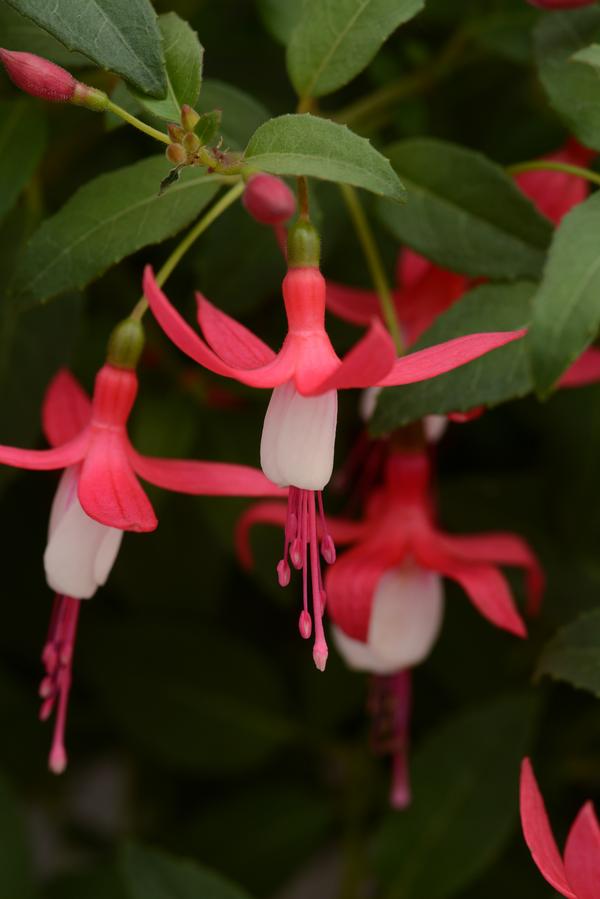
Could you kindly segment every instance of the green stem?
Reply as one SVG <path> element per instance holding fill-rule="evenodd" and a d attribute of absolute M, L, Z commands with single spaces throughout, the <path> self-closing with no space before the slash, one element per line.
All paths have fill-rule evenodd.
<path fill-rule="evenodd" d="M 297 188 L 299 212 L 301 218 L 308 220 L 309 218 L 309 203 L 308 182 L 306 176 L 298 176 L 297 181 Z"/>
<path fill-rule="evenodd" d="M 388 284 L 383 263 L 374 239 L 370 226 L 355 189 L 351 186 L 342 184 L 340 188 L 344 198 L 358 238 L 361 245 L 380 304 L 383 317 L 396 346 L 397 351 L 400 356 L 404 351 L 403 341 L 392 292 Z"/>
<path fill-rule="evenodd" d="M 590 182 L 600 186 L 600 174 L 588 169 L 572 164 L 549 160 L 540 159 L 508 166 L 506 170 L 509 175 L 516 175 L 531 171 L 543 171 L 545 170 L 556 171 L 580 177 Z"/>
<path fill-rule="evenodd" d="M 402 77 L 383 86 L 339 111 L 335 116 L 336 120 L 352 126 L 365 118 L 378 114 L 406 97 L 421 93 L 429 89 L 453 68 L 455 63 L 463 58 L 464 47 L 470 36 L 466 29 L 460 29 L 451 38 L 434 61 L 408 75 Z"/>
<path fill-rule="evenodd" d="M 129 124 L 148 135 L 165 144 L 169 145 L 171 141 L 168 135 L 148 125 L 121 107 L 114 103 L 109 99 L 107 103 L 106 110 L 111 112 L 116 115 Z"/>
<path fill-rule="evenodd" d="M 230 206 L 236 201 L 243 192 L 245 185 L 241 179 L 235 183 L 206 214 L 202 216 L 188 233 L 174 249 L 156 275 L 156 281 L 159 286 L 163 286 L 185 254 L 202 233 Z M 148 307 L 146 297 L 142 296 L 131 313 L 131 318 L 138 320 L 142 319 Z"/>

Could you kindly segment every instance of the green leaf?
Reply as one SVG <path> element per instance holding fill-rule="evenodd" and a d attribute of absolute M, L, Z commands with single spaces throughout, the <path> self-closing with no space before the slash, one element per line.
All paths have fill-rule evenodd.
<path fill-rule="evenodd" d="M 80 54 L 71 52 L 43 29 L 8 5 L 7 0 L 0 0 L 0 33 L 3 47 L 7 49 L 34 53 L 49 59 L 57 64 L 71 68 L 90 65 L 90 60 Z"/>
<path fill-rule="evenodd" d="M 180 108 L 184 103 L 194 107 L 200 92 L 204 50 L 195 31 L 175 13 L 167 13 L 159 17 L 158 21 L 161 34 L 166 71 L 167 85 L 167 93 L 165 98 L 161 100 L 152 99 L 137 91 L 132 91 L 133 95 L 148 112 L 157 117 L 172 122 L 180 122 Z"/>
<path fill-rule="evenodd" d="M 600 611 L 594 611 L 579 617 L 558 632 L 544 650 L 538 664 L 537 672 L 539 676 L 548 675 L 557 680 L 565 681 L 578 688 L 587 690 L 600 698 Z"/>
<path fill-rule="evenodd" d="M 394 168 L 405 184 L 408 192 L 407 204 L 402 207 L 384 202 L 378 204 L 379 216 L 396 238 L 441 266 L 470 275 L 504 279 L 534 278 L 539 276 L 552 232 L 551 224 L 542 217 L 501 168 L 480 153 L 446 142 L 425 138 L 397 142 L 387 151 Z"/>
<path fill-rule="evenodd" d="M 120 260 L 145 246 L 163 241 L 190 223 L 213 197 L 219 186 L 213 177 L 198 169 L 184 171 L 180 180 L 163 197 L 158 196 L 159 183 L 169 167 L 163 157 L 152 157 L 113 172 L 100 176 L 79 189 L 56 214 L 44 222 L 32 237 L 20 262 L 15 279 L 14 289 L 24 307 L 45 301 L 63 292 L 84 286 Z"/>
<path fill-rule="evenodd" d="M 294 29 L 298 22 L 302 13 L 302 3 L 297 0 L 258 0 L 258 10 L 263 23 L 272 36 L 283 45 L 287 45 Z"/>
<path fill-rule="evenodd" d="M 600 194 L 596 193 L 573 209 L 562 221 L 554 236 L 542 282 L 534 300 L 532 322 L 528 337 L 534 380 L 539 392 L 544 394 L 549 391 L 561 375 L 595 337 L 600 326 L 600 251 L 597 236 L 600 225 Z"/>
<path fill-rule="evenodd" d="M 29 181 L 37 168 L 43 153 L 46 141 L 45 115 L 41 107 L 24 98 L 14 102 L 0 102 L 0 219 L 4 216 L 12 207 L 21 191 Z"/>
<path fill-rule="evenodd" d="M 156 97 L 165 97 L 167 85 L 155 12 L 148 0 L 130 0 L 125 4 L 117 0 L 96 0 L 90 3 L 74 4 L 72 0 L 55 0 L 51 3 L 42 3 L 38 0 L 8 0 L 11 6 L 43 28 L 60 41 L 69 49 L 79 51 L 101 67 L 121 75 L 143 92 Z"/>
<path fill-rule="evenodd" d="M 572 57 L 573 61 L 589 64 L 596 70 L 600 69 L 600 44 L 593 44 L 576 53 Z"/>
<path fill-rule="evenodd" d="M 386 434 L 398 427 L 431 414 L 445 414 L 456 411 L 466 411 L 481 405 L 491 406 L 526 395 L 533 389 L 524 339 L 509 344 L 447 374 L 405 387 L 388 388 L 382 391 L 370 426 L 373 433 L 379 435 Z M 509 285 L 483 285 L 471 291 L 438 318 L 410 351 L 415 351 L 466 334 L 481 331 L 511 330 L 520 328 L 528 324 L 531 314 L 531 300 L 536 288 L 534 284 L 517 282 Z"/>
<path fill-rule="evenodd" d="M 429 735 L 414 755 L 412 770 L 413 803 L 403 814 L 389 814 L 376 838 L 376 868 L 389 888 L 382 894 L 388 899 L 449 899 L 475 880 L 498 857 L 517 823 L 519 761 L 528 753 L 535 721 L 536 703 L 529 695 L 516 695 L 492 701 L 461 714 Z"/>
<path fill-rule="evenodd" d="M 543 17 L 535 31 L 535 48 L 540 77 L 551 104 L 570 130 L 587 145 L 600 150 L 600 80 L 596 71 L 589 65 L 583 64 L 590 60 L 576 61 L 577 55 L 600 35 L 600 8 L 595 4 L 587 8 L 566 12 L 556 12 L 551 15 Z"/>
<path fill-rule="evenodd" d="M 243 770 L 261 763 L 295 734 L 286 713 L 280 678 L 260 651 L 225 634 L 209 631 L 206 626 L 180 627 L 150 617 L 146 609 L 142 620 L 144 637 L 140 639 L 140 620 L 122 620 L 102 628 L 97 626 L 92 642 L 84 648 L 86 670 L 109 713 L 132 740 L 165 764 L 190 771 L 211 773 Z M 111 660 L 110 666 L 101 665 L 107 653 Z"/>
<path fill-rule="evenodd" d="M 405 196 L 402 184 L 387 160 L 365 139 L 360 137 L 345 126 L 307 114 L 299 115 L 286 115 L 272 119 L 261 126 L 251 138 L 245 153 L 246 160 L 254 168 L 280 175 L 304 175 L 317 177 L 325 180 L 350 184 L 401 202 Z"/>
<path fill-rule="evenodd" d="M 32 865 L 27 846 L 23 824 L 12 790 L 4 778 L 0 776 L 0 882 L 4 895 L 20 899 L 31 899 L 34 895 L 34 890 L 32 876 Z"/>
<path fill-rule="evenodd" d="M 197 108 L 201 112 L 210 112 L 219 108 L 222 112 L 222 123 L 221 132 L 225 146 L 234 149 L 243 149 L 254 132 L 265 122 L 270 118 L 270 113 L 265 107 L 250 95 L 227 83 L 214 79 L 204 81 L 200 98 Z"/>
<path fill-rule="evenodd" d="M 382 45 L 398 26 L 410 19 L 423 9 L 425 0 L 305 0 L 299 22 L 293 32 L 288 46 L 287 61 L 289 75 L 298 94 L 304 98 L 319 97 L 337 90 L 358 75 L 369 63 Z"/>
<path fill-rule="evenodd" d="M 145 848 L 131 843 L 122 850 L 120 861 L 121 874 L 129 899 L 249 899 L 248 894 L 220 876 L 188 860 L 177 858 L 158 851 Z"/>

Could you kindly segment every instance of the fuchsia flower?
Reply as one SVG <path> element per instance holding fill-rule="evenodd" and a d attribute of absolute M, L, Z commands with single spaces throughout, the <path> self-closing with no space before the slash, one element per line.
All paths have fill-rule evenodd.
<path fill-rule="evenodd" d="M 522 827 L 526 842 L 537 866 L 547 882 L 562 895 L 571 899 L 600 899 L 600 827 L 592 803 L 588 802 L 583 806 L 569 832 L 563 859 L 553 836 L 544 802 L 533 771 L 530 760 L 526 758 L 522 763 L 520 787 L 520 806 Z"/>
<path fill-rule="evenodd" d="M 328 519 L 329 531 L 338 544 L 353 544 L 328 571 L 325 583 L 328 609 L 336 646 L 351 668 L 375 675 L 373 690 L 377 698 L 376 706 L 385 710 L 383 731 L 389 735 L 382 745 L 391 747 L 394 757 L 393 803 L 400 808 L 408 802 L 406 751 L 410 695 L 405 681 L 398 676 L 426 659 L 438 635 L 442 622 L 444 602 L 442 576 L 457 581 L 480 613 L 497 626 L 519 636 L 525 636 L 525 626 L 511 596 L 509 585 L 497 566 L 504 565 L 521 568 L 526 572 L 529 613 L 538 611 L 544 581 L 543 572 L 533 552 L 521 538 L 508 532 L 455 536 L 443 533 L 436 524 L 430 489 L 431 471 L 430 461 L 424 453 L 392 450 L 385 464 L 383 484 L 372 490 L 363 520 Z M 238 555 L 247 569 L 253 565 L 248 535 L 255 524 L 282 524 L 286 519 L 285 505 L 275 502 L 259 502 L 250 507 L 239 520 L 236 538 Z M 375 717 L 375 735 L 383 728 Z"/>
<path fill-rule="evenodd" d="M 337 390 L 413 383 L 445 372 L 524 335 L 524 331 L 471 334 L 398 359 L 392 339 L 378 319 L 373 320 L 366 336 L 341 360 L 333 348 L 324 326 L 326 283 L 318 268 L 319 238 L 311 224 L 300 220 L 290 231 L 288 250 L 289 269 L 282 284 L 289 331 L 277 355 L 251 332 L 197 294 L 198 320 L 205 339 L 200 338 L 175 310 L 157 284 L 149 267 L 144 274 L 144 291 L 152 311 L 164 331 L 181 350 L 209 370 L 254 387 L 273 389 L 264 424 L 261 442 L 261 465 L 268 478 L 280 486 L 290 486 L 288 511 L 285 526 L 285 552 L 277 570 L 282 587 L 290 581 L 289 559 L 294 567 L 303 570 L 305 603 L 300 619 L 300 632 L 307 639 L 312 631 L 312 620 L 307 608 L 307 567 L 310 561 L 315 641 L 313 656 L 318 669 L 324 670 L 327 654 L 322 622 L 325 601 L 320 567 L 317 518 L 321 523 L 321 554 L 327 563 L 335 561 L 335 546 L 324 522 L 321 493 L 332 475 L 337 417 Z"/>
<path fill-rule="evenodd" d="M 138 383 L 135 371 L 107 363 L 98 371 L 92 402 L 70 374 L 62 370 L 49 385 L 42 411 L 43 427 L 52 449 L 29 450 L 0 446 L 0 463 L 32 470 L 64 469 L 52 506 L 44 563 L 47 581 L 56 594 L 48 636 L 42 658 L 47 672 L 39 690 L 43 701 L 41 716 L 44 721 L 58 706 L 49 763 L 52 771 L 60 774 L 67 764 L 64 737 L 73 655 L 80 600 L 90 598 L 107 579 L 115 561 L 125 531 L 147 532 L 157 528 L 157 518 L 137 477 L 169 490 L 196 495 L 268 496 L 281 493 L 260 471 L 239 465 L 157 458 L 139 455 L 128 440 L 126 424 L 136 396 Z"/>

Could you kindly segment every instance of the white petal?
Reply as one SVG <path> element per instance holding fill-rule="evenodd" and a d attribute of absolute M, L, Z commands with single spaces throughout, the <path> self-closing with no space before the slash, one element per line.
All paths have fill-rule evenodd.
<path fill-rule="evenodd" d="M 44 565 L 48 584 L 55 592 L 83 600 L 93 596 L 99 586 L 105 582 L 115 560 L 122 537 L 122 531 L 101 524 L 93 520 L 83 511 L 75 492 L 69 494 L 70 502 L 66 505 L 67 487 L 67 470 L 59 486 L 51 514 L 50 534 L 44 556 Z"/>
<path fill-rule="evenodd" d="M 379 583 L 374 598 L 368 638 L 368 644 L 382 664 L 388 664 L 390 671 L 399 670 L 419 664 L 430 652 L 440 630 L 443 616 L 443 591 L 442 580 L 438 574 L 412 566 L 404 566 L 385 574 Z"/>
<path fill-rule="evenodd" d="M 379 387 L 370 387 L 362 391 L 359 402 L 359 413 L 363 422 L 368 423 L 372 417 L 375 411 L 376 405 L 383 388 Z"/>
<path fill-rule="evenodd" d="M 317 397 L 303 397 L 297 391 L 291 381 L 274 389 L 265 418 L 261 442 L 261 465 L 266 477 L 280 486 L 292 486 L 309 490 L 322 490 L 330 480 L 333 467 L 337 414 L 337 391 L 330 391 Z"/>
<path fill-rule="evenodd" d="M 437 443 L 442 437 L 447 429 L 449 421 L 445 415 L 430 415 L 425 417 L 424 422 L 424 426 L 426 438 L 429 443 Z"/>
<path fill-rule="evenodd" d="M 61 477 L 53 500 L 49 522 L 48 531 L 48 536 L 51 537 L 61 519 L 70 505 L 77 495 L 77 488 L 80 469 L 80 465 L 66 467 Z"/>
<path fill-rule="evenodd" d="M 369 645 L 358 640 L 351 638 L 335 625 L 330 628 L 334 644 L 348 666 L 353 670 L 377 674 L 387 674 L 394 673 L 397 669 L 390 666 L 388 662 L 379 658 Z"/>

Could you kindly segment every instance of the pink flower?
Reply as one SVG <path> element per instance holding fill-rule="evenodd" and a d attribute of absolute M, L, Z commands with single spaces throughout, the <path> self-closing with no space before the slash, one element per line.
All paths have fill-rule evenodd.
<path fill-rule="evenodd" d="M 136 372 L 106 364 L 98 372 L 92 402 L 69 373 L 62 370 L 49 385 L 42 411 L 43 427 L 52 449 L 29 450 L 0 446 L 0 463 L 33 470 L 64 469 L 52 506 L 44 564 L 47 582 L 56 595 L 47 641 L 42 658 L 47 672 L 39 690 L 43 701 L 41 716 L 44 721 L 58 706 L 49 765 L 58 774 L 66 767 L 64 736 L 74 646 L 80 600 L 90 598 L 106 581 L 116 559 L 124 531 L 148 532 L 157 527 L 157 519 L 137 476 L 166 489 L 197 495 L 267 496 L 282 493 L 257 470 L 238 465 L 148 457 L 137 453 L 127 438 L 126 424 L 138 390 Z"/>
<path fill-rule="evenodd" d="M 66 70 L 43 58 L 33 54 L 24 52 L 12 51 L 0 48 L 0 58 L 10 78 L 17 87 L 31 95 L 52 102 L 69 102 L 74 98 L 77 82 L 74 77 Z"/>
<path fill-rule="evenodd" d="M 313 656 L 318 669 L 323 670 L 328 656 L 322 624 L 324 602 L 316 522 L 320 516 L 322 533 L 321 554 L 327 563 L 335 561 L 335 547 L 324 522 L 321 493 L 332 475 L 337 418 L 337 390 L 412 383 L 446 372 L 524 335 L 524 331 L 473 334 L 397 359 L 393 341 L 379 320 L 374 319 L 366 336 L 341 360 L 336 354 L 324 326 L 326 283 L 318 268 L 318 237 L 310 224 L 301 221 L 290 232 L 289 269 L 282 285 L 289 331 L 277 355 L 256 336 L 197 293 L 198 319 L 204 340 L 181 318 L 157 284 L 150 268 L 145 269 L 144 293 L 156 318 L 167 335 L 181 350 L 207 369 L 250 386 L 273 389 L 261 438 L 261 467 L 269 479 L 281 486 L 290 486 L 289 505 L 285 528 L 285 554 L 277 569 L 282 587 L 290 582 L 289 558 L 293 566 L 303 571 L 305 603 L 300 619 L 300 632 L 306 639 L 312 632 L 312 620 L 306 605 L 307 587 L 307 567 L 310 561 L 315 641 Z M 297 265 L 297 256 L 309 252 L 311 259 Z"/>
<path fill-rule="evenodd" d="M 410 695 L 406 680 L 400 676 L 427 658 L 439 634 L 443 616 L 444 599 L 442 576 L 457 581 L 480 613 L 497 626 L 519 636 L 525 636 L 525 626 L 515 606 L 508 583 L 497 566 L 504 565 L 522 568 L 526 572 L 529 610 L 532 614 L 539 608 L 544 579 L 540 564 L 526 543 L 518 536 L 505 532 L 451 537 L 437 528 L 430 489 L 431 469 L 428 457 L 424 453 L 392 450 L 385 464 L 383 484 L 371 490 L 364 520 L 328 519 L 329 533 L 340 544 L 352 544 L 352 548 L 340 555 L 325 579 L 327 603 L 335 644 L 349 667 L 374 675 L 372 689 L 376 696 L 377 715 L 372 711 L 376 747 L 382 752 L 388 749 L 394 757 L 393 806 L 402 808 L 409 800 L 407 758 Z M 245 568 L 253 565 L 248 535 L 255 524 L 280 524 L 286 520 L 285 505 L 275 502 L 258 502 L 240 517 L 236 535 L 237 552 Z M 381 722 L 381 708 L 388 713 Z"/>
<path fill-rule="evenodd" d="M 550 10 L 573 9 L 590 5 L 596 1 L 594 0 L 527 0 L 530 4 L 539 8 Z"/>
<path fill-rule="evenodd" d="M 275 226 L 284 223 L 294 214 L 296 207 L 296 201 L 294 195 L 286 183 L 281 179 L 266 173 L 257 173 L 248 179 L 242 198 L 242 203 L 249 214 L 257 221 L 263 224 Z"/>
<path fill-rule="evenodd" d="M 587 802 L 580 811 L 569 833 L 562 859 L 552 833 L 545 806 L 530 761 L 527 757 L 522 763 L 520 787 L 520 802 L 521 820 L 525 839 L 537 866 L 548 883 L 562 895 L 571 899 L 600 899 L 600 827 L 591 802 Z"/>
<path fill-rule="evenodd" d="M 584 178 L 563 172 L 548 170 L 535 170 L 518 174 L 514 179 L 522 191 L 532 201 L 539 211 L 556 225 L 560 223 L 563 217 L 576 205 L 584 201 L 589 193 L 589 184 Z M 583 146 L 576 140 L 571 138 L 558 150 L 541 158 L 545 160 L 565 163 L 586 168 L 597 153 Z"/>

